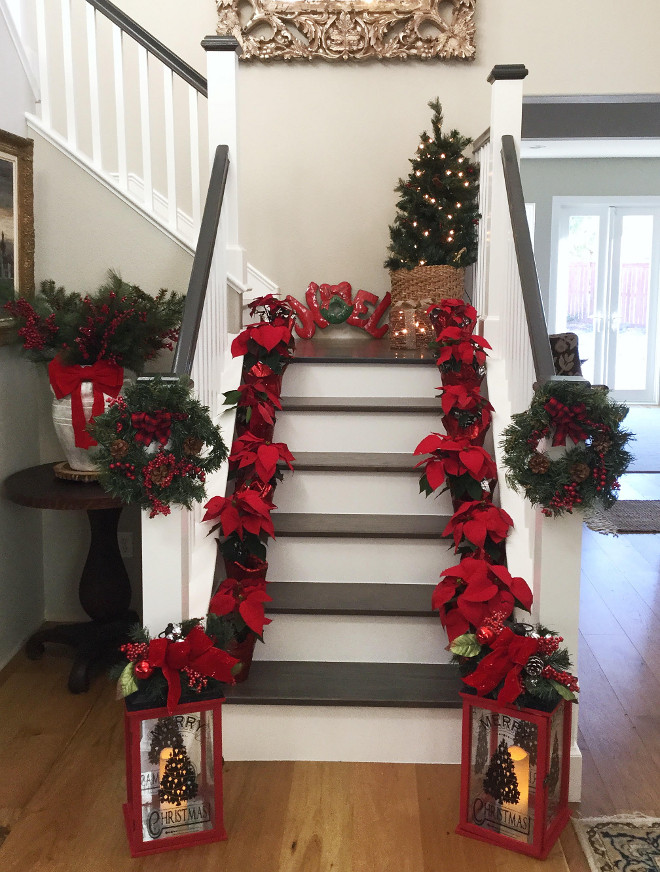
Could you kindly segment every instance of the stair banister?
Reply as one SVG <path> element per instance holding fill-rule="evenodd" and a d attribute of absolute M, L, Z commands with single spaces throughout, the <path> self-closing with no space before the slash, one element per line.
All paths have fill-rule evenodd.
<path fill-rule="evenodd" d="M 581 513 L 547 519 L 522 496 L 507 485 L 503 472 L 501 438 L 513 415 L 528 409 L 535 385 L 554 377 L 546 326 L 525 211 L 519 168 L 519 154 L 522 113 L 522 83 L 527 72 L 523 65 L 496 66 L 488 79 L 492 86 L 490 135 L 481 138 L 477 152 L 480 161 L 481 195 L 480 249 L 474 302 L 482 317 L 482 331 L 493 347 L 488 364 L 488 395 L 494 407 L 493 432 L 498 470 L 498 488 L 502 507 L 513 517 L 515 527 L 507 541 L 507 563 L 512 574 L 524 577 L 532 587 L 534 598 L 532 618 L 560 632 L 577 667 L 582 524 Z M 569 799 L 579 801 L 581 784 L 581 757 L 577 744 L 577 717 L 574 717 Z"/>

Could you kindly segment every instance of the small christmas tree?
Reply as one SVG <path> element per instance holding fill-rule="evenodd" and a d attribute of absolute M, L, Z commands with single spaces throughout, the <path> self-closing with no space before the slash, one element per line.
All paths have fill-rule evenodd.
<path fill-rule="evenodd" d="M 533 723 L 523 720 L 519 720 L 516 725 L 514 735 L 513 743 L 528 753 L 530 765 L 536 765 L 537 759 L 537 728 Z"/>
<path fill-rule="evenodd" d="M 167 761 L 160 784 L 159 795 L 161 802 L 167 803 L 179 806 L 184 802 L 195 797 L 198 789 L 196 776 L 194 768 L 183 747 L 175 747 L 172 755 Z"/>
<path fill-rule="evenodd" d="M 513 761 L 507 747 L 506 740 L 502 739 L 491 759 L 483 783 L 484 790 L 498 802 L 514 805 L 520 801 L 520 795 L 517 778 L 515 774 Z"/>
<path fill-rule="evenodd" d="M 400 195 L 397 205 L 398 212 L 390 231 L 391 242 L 385 266 L 391 270 L 408 269 L 425 265 L 449 265 L 455 267 L 465 267 L 477 259 L 478 179 L 477 166 L 463 155 L 463 151 L 473 141 L 454 130 L 443 136 L 441 129 L 443 117 L 440 103 L 437 99 L 428 104 L 433 111 L 431 136 L 424 130 L 415 158 L 411 159 L 412 169 L 407 181 L 400 179 L 396 190 Z"/>
<path fill-rule="evenodd" d="M 149 762 L 156 765 L 159 761 L 161 752 L 165 747 L 178 748 L 183 747 L 183 741 L 177 724 L 173 716 L 159 719 L 151 732 L 150 737 L 151 743 L 148 755 Z"/>
<path fill-rule="evenodd" d="M 475 759 L 475 768 L 478 773 L 483 772 L 486 763 L 488 759 L 488 753 L 487 730 L 486 726 L 481 720 L 478 727 L 477 744 Z"/>
<path fill-rule="evenodd" d="M 556 733 L 553 742 L 551 757 L 550 767 L 547 778 L 547 782 L 549 795 L 552 795 L 556 789 L 559 782 L 560 773 L 558 737 Z"/>

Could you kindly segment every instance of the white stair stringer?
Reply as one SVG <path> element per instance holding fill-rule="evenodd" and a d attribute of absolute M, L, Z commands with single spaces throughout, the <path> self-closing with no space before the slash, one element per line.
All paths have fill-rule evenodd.
<path fill-rule="evenodd" d="M 433 763 L 455 764 L 460 762 L 461 744 L 461 709 L 342 706 L 235 705 L 228 704 L 223 707 L 223 756 L 225 760 L 286 760 L 366 762 Z"/>

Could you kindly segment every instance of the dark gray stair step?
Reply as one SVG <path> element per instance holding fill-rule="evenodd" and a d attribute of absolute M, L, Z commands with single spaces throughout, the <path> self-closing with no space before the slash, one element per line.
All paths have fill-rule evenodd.
<path fill-rule="evenodd" d="M 409 413 L 421 413 L 440 417 L 442 411 L 439 399 L 432 397 L 417 398 L 405 397 L 294 397 L 282 396 L 281 400 L 283 412 L 328 412 Z"/>
<path fill-rule="evenodd" d="M 282 513 L 275 511 L 272 516 L 277 537 L 308 537 L 321 538 L 338 537 L 342 538 L 413 539 L 441 539 L 443 530 L 448 522 L 450 515 L 394 515 Z"/>
<path fill-rule="evenodd" d="M 414 468 L 421 458 L 410 453 L 381 453 L 339 452 L 296 452 L 294 466 L 296 470 L 304 471 L 377 472 L 410 473 L 421 475 L 421 470 Z M 288 468 L 284 462 L 280 462 L 279 467 L 286 470 Z"/>
<path fill-rule="evenodd" d="M 408 365 L 435 365 L 437 355 L 426 349 L 394 350 L 390 348 L 387 336 L 382 340 L 368 339 L 359 336 L 353 339 L 330 341 L 320 338 L 312 340 L 296 339 L 296 346 L 294 356 L 291 362 L 295 364 L 308 363 L 392 364 L 397 363 Z"/>
<path fill-rule="evenodd" d="M 247 682 L 226 687 L 227 704 L 315 705 L 434 708 L 461 708 L 461 699 L 459 693 L 462 687 L 457 668 L 450 664 L 404 664 L 292 661 L 253 661 Z"/>
<path fill-rule="evenodd" d="M 269 582 L 268 592 L 272 599 L 267 608 L 268 613 L 354 615 L 426 617 L 434 616 L 431 606 L 431 599 L 435 584 L 425 584 L 337 583 L 307 582 Z"/>

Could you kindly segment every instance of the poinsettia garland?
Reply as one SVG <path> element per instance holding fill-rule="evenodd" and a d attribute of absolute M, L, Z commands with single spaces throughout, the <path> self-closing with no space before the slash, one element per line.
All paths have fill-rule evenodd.
<path fill-rule="evenodd" d="M 227 457 L 227 448 L 218 429 L 211 420 L 208 411 L 191 393 L 189 384 L 182 380 L 165 381 L 158 378 L 141 381 L 126 388 L 125 396 L 115 399 L 103 414 L 96 417 L 91 430 L 100 447 L 96 459 L 101 487 L 126 503 L 135 503 L 150 511 L 150 517 L 170 514 L 170 506 L 176 504 L 188 507 L 204 499 L 206 475 L 220 467 Z"/>
<path fill-rule="evenodd" d="M 426 456 L 417 465 L 423 468 L 419 489 L 427 496 L 449 490 L 455 511 L 442 534 L 453 540 L 455 552 L 461 556 L 458 564 L 443 571 L 432 597 L 432 607 L 437 609 L 465 683 L 479 694 L 542 708 L 553 706 L 560 699 L 575 699 L 577 680 L 567 671 L 570 665 L 567 652 L 559 647 L 561 638 L 543 629 L 513 622 L 513 608 L 531 610 L 532 592 L 524 579 L 512 576 L 504 564 L 504 544 L 513 523 L 509 515 L 491 502 L 497 473 L 494 459 L 483 447 L 493 408 L 480 391 L 489 343 L 474 334 L 477 318 L 476 309 L 454 298 L 429 308 L 428 313 L 436 333 L 437 364 L 442 378 L 441 396 L 445 434 L 433 433 L 421 441 L 413 453 Z"/>
<path fill-rule="evenodd" d="M 632 435 L 620 427 L 628 411 L 626 406 L 609 400 L 606 387 L 591 388 L 584 383 L 547 382 L 538 389 L 528 411 L 513 416 L 512 423 L 503 433 L 504 460 L 507 481 L 513 489 L 521 490 L 534 505 L 540 505 L 545 516 L 559 516 L 566 512 L 571 513 L 575 506 L 587 511 L 600 504 L 609 507 L 617 500 L 620 476 L 625 472 L 632 458 L 625 447 Z M 560 457 L 552 457 L 552 447 L 566 446 Z M 574 444 L 570 448 L 567 440 Z"/>

